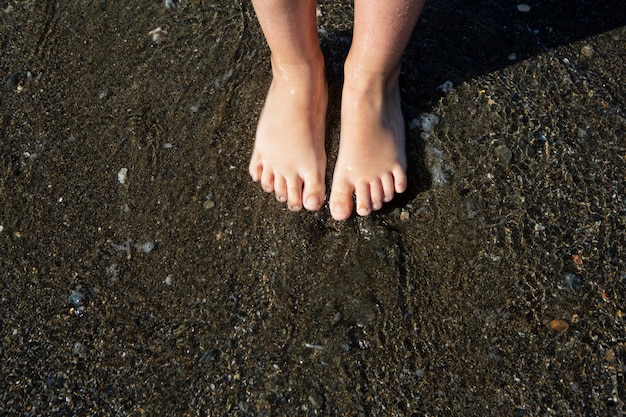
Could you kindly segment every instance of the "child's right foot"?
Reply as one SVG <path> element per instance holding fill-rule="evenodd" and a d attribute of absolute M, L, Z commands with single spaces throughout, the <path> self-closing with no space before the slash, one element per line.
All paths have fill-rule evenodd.
<path fill-rule="evenodd" d="M 260 181 L 265 192 L 274 192 L 278 201 L 286 202 L 289 210 L 298 211 L 303 207 L 309 210 L 318 210 L 323 206 L 325 193 L 325 179 L 326 159 L 324 139 L 327 98 L 327 88 L 325 79 L 323 57 L 320 52 L 314 63 L 299 65 L 285 65 L 272 59 L 273 78 L 258 124 L 254 147 L 249 168 L 249 173 L 255 182 Z"/>

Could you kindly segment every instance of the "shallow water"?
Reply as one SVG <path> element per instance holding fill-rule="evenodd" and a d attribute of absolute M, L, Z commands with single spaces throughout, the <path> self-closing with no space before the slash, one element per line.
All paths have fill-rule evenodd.
<path fill-rule="evenodd" d="M 513 2 L 429 2 L 405 57 L 402 88 L 408 131 L 411 188 L 390 206 L 368 218 L 336 223 L 327 212 L 292 214 L 249 180 L 246 169 L 256 122 L 270 78 L 267 49 L 249 4 L 181 0 L 169 10 L 162 1 L 120 5 L 104 1 L 68 3 L 23 1 L 2 3 L 0 69 L 6 82 L 0 93 L 0 238 L 2 359 L 0 415 L 78 414 L 263 415 L 621 415 L 624 395 L 624 203 L 625 133 L 624 11 L 619 2 L 530 3 L 531 12 L 521 15 Z M 338 142 L 341 65 L 350 41 L 351 5 L 324 1 L 319 26 L 327 63 L 331 102 L 328 120 L 329 179 Z M 440 118 L 427 136 L 415 122 L 424 112 Z M 553 319 L 564 319 L 570 327 L 560 334 L 549 326 Z M 148 34 L 159 26 L 168 33 L 158 44 Z M 563 285 L 571 273 L 580 278 L 578 286 Z M 447 94 L 436 88 L 449 79 L 454 86 Z M 126 167 L 124 182 L 117 174 Z"/>

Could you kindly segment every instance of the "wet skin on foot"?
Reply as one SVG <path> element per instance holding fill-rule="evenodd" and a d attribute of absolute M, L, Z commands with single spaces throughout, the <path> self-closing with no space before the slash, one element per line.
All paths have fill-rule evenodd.
<path fill-rule="evenodd" d="M 365 216 L 382 208 L 383 204 L 392 200 L 395 194 L 404 192 L 407 186 L 404 120 L 402 114 L 397 81 L 391 89 L 366 89 L 354 88 L 347 80 L 343 90 L 341 117 L 341 139 L 338 156 L 334 171 L 329 204 L 332 217 L 337 220 L 345 220 L 351 216 L 353 209 L 353 195 L 356 195 L 356 211 L 358 215 Z"/>
<path fill-rule="evenodd" d="M 248 171 L 255 182 L 259 181 L 266 192 L 274 192 L 277 200 L 286 203 L 290 210 L 298 211 L 304 208 L 314 211 L 320 209 L 324 204 L 326 157 L 324 143 L 325 118 L 327 102 L 327 90 L 323 65 L 323 56 L 311 65 L 285 65 L 272 61 L 273 79 L 258 124 L 254 147 Z"/>

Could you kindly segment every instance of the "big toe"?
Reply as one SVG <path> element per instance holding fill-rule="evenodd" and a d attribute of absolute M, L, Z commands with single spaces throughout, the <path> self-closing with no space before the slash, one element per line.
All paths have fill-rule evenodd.
<path fill-rule="evenodd" d="M 349 218 L 352 212 L 353 206 L 352 196 L 352 192 L 349 187 L 345 187 L 337 189 L 333 186 L 333 191 L 331 191 L 330 202 L 330 208 L 332 217 L 336 220 L 345 220 Z"/>

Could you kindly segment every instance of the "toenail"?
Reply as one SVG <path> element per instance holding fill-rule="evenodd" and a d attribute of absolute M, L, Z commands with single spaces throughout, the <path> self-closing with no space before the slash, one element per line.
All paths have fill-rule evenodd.
<path fill-rule="evenodd" d="M 279 202 L 283 203 L 287 201 L 287 197 L 283 195 L 277 195 L 276 197 Z"/>
<path fill-rule="evenodd" d="M 302 208 L 301 206 L 297 205 L 291 205 L 293 206 L 289 206 L 289 210 L 296 212 L 301 210 Z"/>
<path fill-rule="evenodd" d="M 319 198 L 315 197 L 311 196 L 313 197 L 309 197 L 306 202 L 308 207 L 317 207 L 320 205 L 320 201 Z"/>

